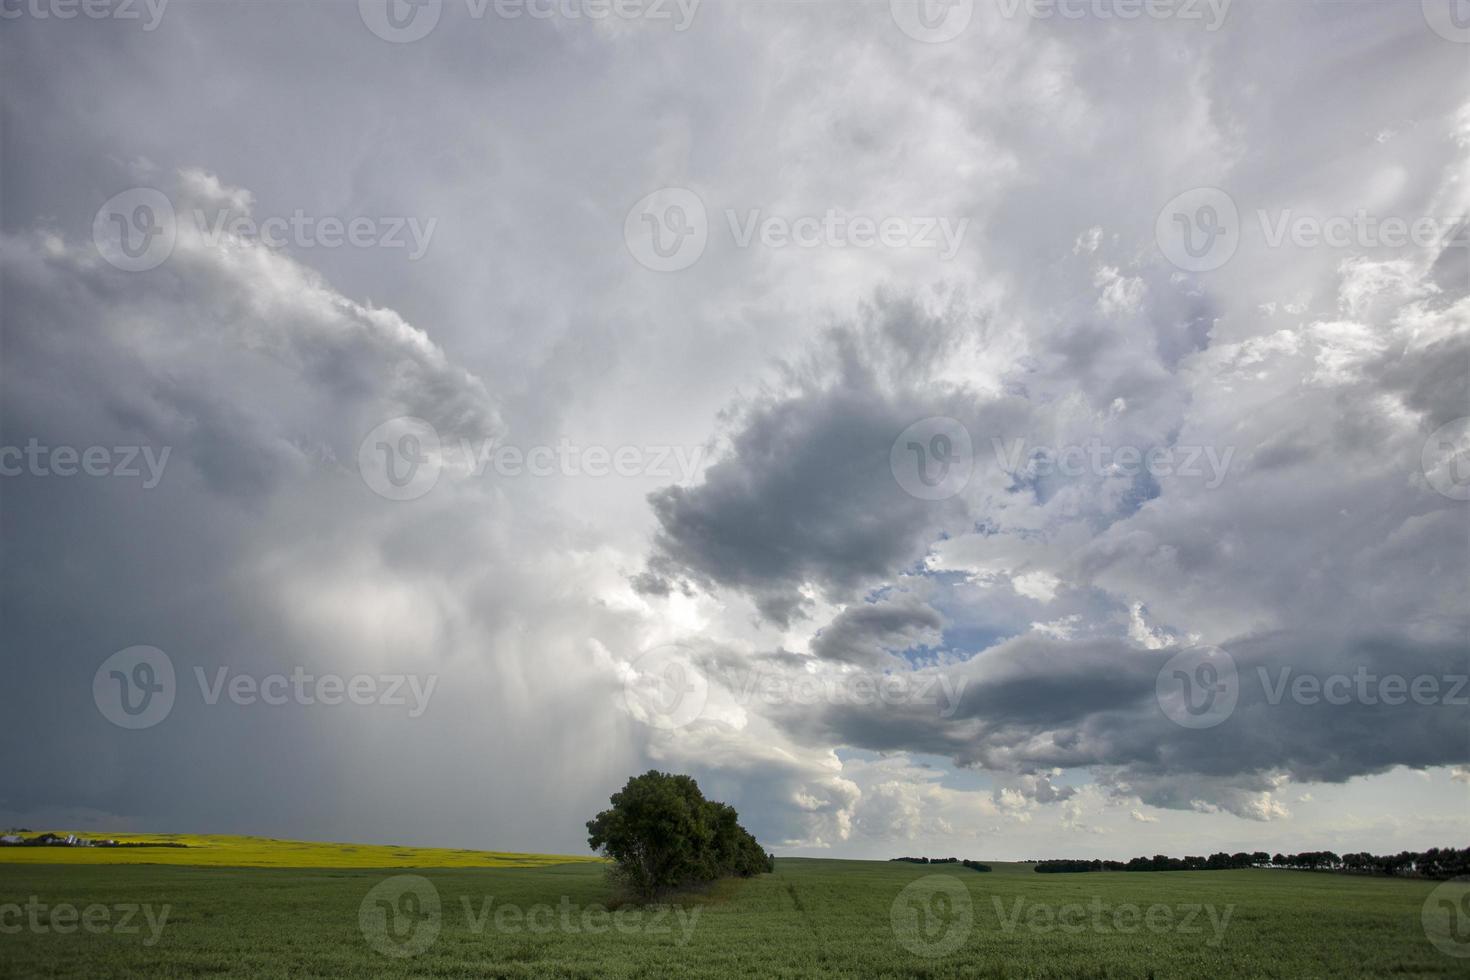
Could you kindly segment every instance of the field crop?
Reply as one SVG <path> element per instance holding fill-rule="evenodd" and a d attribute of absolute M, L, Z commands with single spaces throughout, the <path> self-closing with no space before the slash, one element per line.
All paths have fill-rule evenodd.
<path fill-rule="evenodd" d="M 1276 870 L 1038 875 L 1027 865 L 995 864 L 993 873 L 889 863 L 786 858 L 771 875 L 721 882 L 707 891 L 646 909 L 618 903 L 598 863 L 585 861 L 528 867 L 383 869 L 0 864 L 0 976 L 13 977 L 670 977 L 720 978 L 957 977 L 1470 977 L 1470 948 L 1450 931 L 1428 939 L 1423 914 L 1468 900 L 1466 885 Z"/>
<path fill-rule="evenodd" d="M 0 847 L 0 864 L 114 865 L 119 864 L 156 864 L 204 867 L 268 868 L 422 868 L 531 867 L 580 861 L 599 862 L 598 858 L 434 848 L 279 840 L 261 837 L 218 835 L 103 833 L 71 831 L 81 837 L 112 840 L 122 843 L 181 844 L 185 847 Z"/>

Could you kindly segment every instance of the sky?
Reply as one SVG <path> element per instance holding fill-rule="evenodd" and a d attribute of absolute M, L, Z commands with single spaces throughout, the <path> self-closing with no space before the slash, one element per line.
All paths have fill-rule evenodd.
<path fill-rule="evenodd" d="M 691 774 L 777 854 L 880 858 L 909 854 L 1007 859 L 1320 849 L 1386 851 L 1466 844 L 1470 792 L 1470 28 L 1451 2 L 772 0 L 325 0 L 319 3 L 153 0 L 2 0 L 0 34 L 0 608 L 3 826 L 194 832 L 582 854 L 588 821 L 630 776 L 654 768 Z"/>

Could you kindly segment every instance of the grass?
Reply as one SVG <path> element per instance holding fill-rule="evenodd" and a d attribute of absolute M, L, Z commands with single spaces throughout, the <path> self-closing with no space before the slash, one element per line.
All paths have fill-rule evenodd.
<path fill-rule="evenodd" d="M 138 933 L 78 929 L 63 935 L 26 928 L 0 936 L 0 977 L 456 977 L 927 978 L 972 977 L 1470 977 L 1470 959 L 1456 959 L 1431 946 L 1419 923 L 1432 882 L 1265 870 L 1037 875 L 1024 865 L 996 864 L 992 873 L 875 862 L 779 859 L 776 874 L 725 883 L 666 907 L 606 909 L 613 903 L 602 867 L 589 861 L 527 868 L 428 868 L 406 877 L 389 870 L 0 864 L 0 934 L 18 920 L 4 903 L 107 907 L 114 923 L 126 904 L 169 910 L 155 944 L 142 914 Z M 1171 926 L 1122 934 L 1112 928 L 1115 913 L 1130 906 L 1170 908 Z M 407 958 L 383 954 L 407 948 L 383 934 L 391 911 L 409 941 L 426 940 L 424 951 Z M 1179 923 L 1193 906 L 1231 911 L 1222 933 L 1201 912 L 1185 930 Z M 923 951 L 958 936 L 953 952 L 929 957 Z M 399 885 L 418 887 L 419 901 L 402 899 Z M 1068 929 L 1047 924 L 1063 908 Z M 962 926 L 966 904 L 973 924 Z"/>
<path fill-rule="evenodd" d="M 247 868 L 312 868 L 323 869 L 536 867 L 582 861 L 598 863 L 599 858 L 450 849 L 275 840 L 270 838 L 216 835 L 99 833 L 59 830 L 57 834 L 76 833 L 80 838 L 116 840 L 121 843 L 179 843 L 186 847 L 95 848 L 65 847 L 0 847 L 0 864 L 53 864 L 78 865 L 152 864 Z"/>

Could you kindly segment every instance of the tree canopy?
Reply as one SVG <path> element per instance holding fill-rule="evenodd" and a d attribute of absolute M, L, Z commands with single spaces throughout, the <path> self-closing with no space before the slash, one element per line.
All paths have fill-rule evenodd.
<path fill-rule="evenodd" d="M 623 789 L 611 796 L 611 807 L 587 822 L 590 847 L 615 861 L 615 874 L 639 897 L 647 900 L 668 889 L 733 876 L 747 877 L 774 870 L 774 857 L 765 852 L 753 836 L 740 825 L 734 807 L 705 799 L 694 779 L 688 776 L 651 771 L 630 779 Z"/>
<path fill-rule="evenodd" d="M 1402 852 L 1396 855 L 1377 856 L 1364 852 L 1339 855 L 1330 851 L 1309 851 L 1290 855 L 1279 853 L 1270 856 L 1264 851 L 1229 853 L 1221 852 L 1207 856 L 1187 856 L 1181 859 L 1162 855 L 1134 858 L 1127 862 L 1104 860 L 1048 860 L 1036 862 L 1034 870 L 1040 873 L 1067 873 L 1097 871 L 1223 870 L 1256 867 L 1284 868 L 1414 876 L 1441 879 L 1470 873 L 1470 848 L 1432 848 L 1423 852 Z"/>

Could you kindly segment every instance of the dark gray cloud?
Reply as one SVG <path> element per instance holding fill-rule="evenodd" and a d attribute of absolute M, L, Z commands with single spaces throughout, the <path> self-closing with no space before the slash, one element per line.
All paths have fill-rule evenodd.
<path fill-rule="evenodd" d="M 979 447 L 969 488 L 949 504 L 948 524 L 909 519 L 901 503 L 872 538 L 873 483 L 845 478 L 844 466 L 870 458 L 895 426 L 885 413 L 840 406 L 881 405 L 910 378 L 879 379 L 890 356 L 866 322 L 840 343 L 828 339 L 793 377 L 817 363 L 837 366 L 785 396 L 736 413 L 730 453 L 699 485 L 656 495 L 658 567 L 685 569 L 698 582 L 743 590 L 781 626 L 808 585 L 833 602 L 907 574 L 925 588 L 847 605 L 811 636 L 810 651 L 822 659 L 874 668 L 903 663 L 892 655 L 923 645 L 966 663 L 943 671 L 967 685 L 958 711 L 939 712 L 930 704 L 775 705 L 769 716 L 801 743 L 942 756 L 1014 780 L 1007 790 L 1042 803 L 1068 798 L 1043 779 L 1050 771 L 1091 770 L 1109 791 L 1167 809 L 1222 810 L 1252 819 L 1275 819 L 1289 812 L 1271 793 L 1283 783 L 1341 782 L 1406 766 L 1420 770 L 1465 764 L 1470 740 L 1463 726 L 1470 620 L 1459 604 L 1467 571 L 1466 530 L 1460 505 L 1425 485 L 1419 459 L 1427 432 L 1470 404 L 1463 298 L 1449 305 L 1406 264 L 1357 261 L 1339 269 L 1337 317 L 1241 343 L 1197 346 L 1186 357 L 1163 346 L 1128 347 L 1152 331 L 1145 316 L 1127 328 L 1091 322 L 1041 332 L 1006 397 L 955 395 L 945 410 L 985 433 L 1048 441 L 1047 457 L 1087 441 L 1189 452 L 1220 465 L 1207 479 L 1163 472 L 1141 488 L 1108 465 L 1068 475 L 1029 476 Z M 1205 733 L 1180 727 L 1163 714 L 1154 695 L 1160 668 L 1177 651 L 1205 639 L 1234 653 L 1240 670 L 1239 705 L 1226 723 Z M 1347 705 L 1272 695 L 1273 683 L 1368 677 Z M 1384 677 L 1432 685 L 1441 700 L 1390 705 L 1374 694 Z M 961 628 L 1001 602 L 1011 605 L 1008 620 L 973 638 Z M 787 482 L 781 463 L 811 452 L 821 461 Z M 955 327 L 939 321 L 925 336 L 954 337 Z M 1244 391 L 1255 407 L 1243 415 L 1231 396 Z M 956 572 L 979 593 L 954 587 Z"/>
<path fill-rule="evenodd" d="M 945 623 L 944 617 L 916 595 L 899 593 L 847 607 L 816 634 L 811 643 L 813 653 L 826 659 L 870 666 L 891 662 L 894 654 L 922 645 L 935 646 L 940 641 Z"/>
<path fill-rule="evenodd" d="M 983 335 L 984 323 L 961 315 L 926 315 L 913 301 L 880 295 L 857 327 L 829 332 L 809 357 L 785 366 L 780 384 L 732 407 L 728 447 L 698 486 L 665 488 L 649 498 L 659 525 L 654 552 L 638 587 L 655 594 L 681 576 L 704 586 L 748 592 L 765 618 L 784 626 L 806 614 L 805 586 L 834 601 L 847 601 L 922 558 L 937 534 L 968 529 L 964 499 L 928 500 L 909 494 L 895 477 L 889 454 L 904 430 L 929 417 L 958 419 L 972 432 L 1004 431 L 1019 411 L 1002 399 L 983 396 L 957 382 L 936 379 L 947 359 L 958 358 Z"/>
<path fill-rule="evenodd" d="M 1005 19 L 982 3 L 963 38 L 932 46 L 903 35 L 882 3 L 703 4 L 687 33 L 656 24 L 473 17 L 457 2 L 422 42 L 393 46 L 367 30 L 355 4 L 171 3 L 156 31 L 115 21 L 8 18 L 0 35 L 1 444 L 170 447 L 162 483 L 24 475 L 0 477 L 0 608 L 9 676 L 0 711 L 27 740 L 0 790 L 5 815 L 83 814 L 100 825 L 579 851 L 584 818 L 630 773 L 652 764 L 688 769 L 771 840 L 800 846 L 1032 856 L 1094 823 L 1124 855 L 1156 850 L 1150 833 L 1228 833 L 1235 815 L 1291 821 L 1306 848 L 1344 812 L 1372 831 L 1343 849 L 1424 847 L 1466 800 L 1440 769 L 1416 796 L 1393 769 L 1466 762 L 1446 710 L 1263 704 L 1249 692 L 1219 729 L 1191 733 L 1157 716 L 1152 674 L 1169 651 L 1198 642 L 1227 646 L 1246 669 L 1447 671 L 1467 655 L 1465 505 L 1434 492 L 1418 462 L 1430 431 L 1468 413 L 1464 250 L 1266 246 L 1254 216 L 1465 214 L 1464 48 L 1432 33 L 1415 6 L 1364 2 L 1235 5 L 1217 33 L 1185 23 Z M 163 647 L 191 686 L 193 669 L 411 672 L 440 678 L 432 710 L 417 720 L 373 711 L 204 705 L 195 693 L 158 729 L 125 733 L 98 714 L 88 686 L 103 657 L 137 642 Z M 429 249 L 206 246 L 187 237 L 158 269 L 126 274 L 105 264 L 89 241 L 97 208 L 117 191 L 146 184 L 211 213 L 226 199 L 261 215 L 436 220 Z M 712 465 L 692 476 L 510 478 L 452 470 L 420 501 L 381 500 L 355 471 L 363 435 L 399 414 L 430 419 L 446 441 L 712 450 Z M 740 246 L 728 224 L 752 210 L 784 220 L 838 213 L 970 221 L 959 250 Z M 711 713 L 680 732 L 653 731 L 628 711 L 621 684 L 642 649 L 692 637 L 710 645 Z M 1115 446 L 1234 450 L 1222 481 L 1104 471 L 1045 475 L 999 458 L 992 440 L 1055 449 L 1096 439 Z M 1167 265 L 1153 237 L 1162 204 L 1199 185 L 1226 188 L 1249 227 L 1230 263 L 1196 276 Z M 641 268 L 621 238 L 630 204 L 668 185 L 698 193 L 711 225 L 706 254 L 679 274 Z M 957 704 L 773 704 L 731 697 L 755 670 L 779 678 L 970 678 Z M 888 458 L 898 433 L 932 415 L 959 419 L 973 435 L 973 476 L 954 498 L 926 501 L 903 491 Z M 1312 779 L 1340 789 L 1335 811 L 1286 816 Z M 1126 811 L 1146 803 L 1176 811 L 1141 826 Z"/>
<path fill-rule="evenodd" d="M 1402 766 L 1422 768 L 1463 764 L 1470 752 L 1464 721 L 1470 693 L 1463 645 L 1407 645 L 1400 639 L 1365 640 L 1333 635 L 1277 634 L 1244 640 L 1228 647 L 1238 673 L 1231 688 L 1239 700 L 1219 725 L 1196 731 L 1179 726 L 1164 713 L 1155 695 L 1159 671 L 1181 649 L 1140 650 L 1115 641 L 1065 642 L 1033 634 L 993 647 L 963 665 L 943 670 L 962 694 L 955 713 L 946 716 L 927 703 L 897 705 L 880 712 L 857 705 L 796 706 L 774 715 L 799 739 L 819 744 L 835 742 L 880 752 L 904 751 L 951 757 L 957 765 L 1028 777 L 1060 769 L 1096 768 L 1111 788 L 1166 809 L 1217 806 L 1248 818 L 1267 819 L 1274 815 L 1259 798 L 1283 776 L 1298 782 L 1340 782 Z M 1034 786 L 1020 780 L 1014 787 L 1041 803 L 1067 798 L 1045 780 Z M 1420 678 L 1422 699 L 1415 700 L 1409 687 Z M 1324 690 L 1318 686 L 1332 676 L 1346 678 Z"/>

